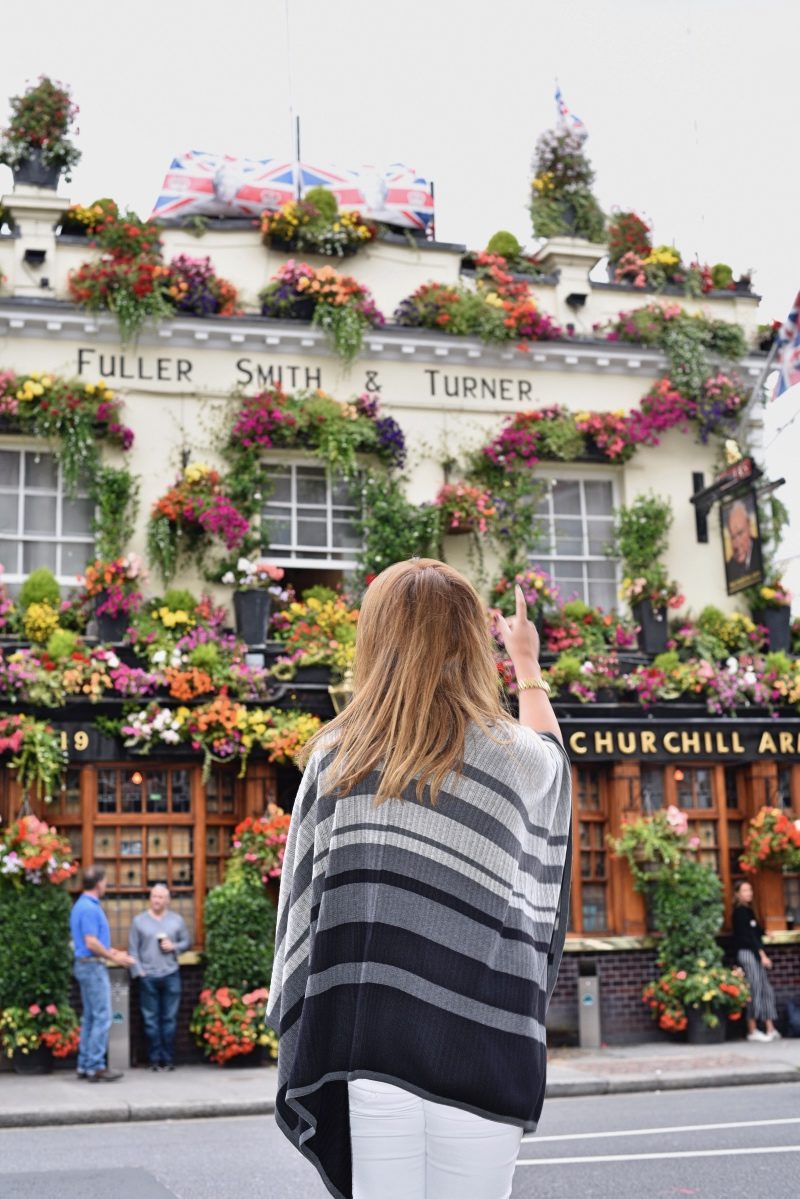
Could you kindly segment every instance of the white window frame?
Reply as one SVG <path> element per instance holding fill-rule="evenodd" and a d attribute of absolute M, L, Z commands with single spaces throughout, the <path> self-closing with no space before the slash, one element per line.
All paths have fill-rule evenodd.
<path fill-rule="evenodd" d="M 343 546 L 342 553 L 350 553 L 349 557 L 335 557 L 336 547 L 333 543 L 333 520 L 334 510 L 331 475 L 322 460 L 310 455 L 294 454 L 284 456 L 270 454 L 261 459 L 267 476 L 271 467 L 291 467 L 291 502 L 287 505 L 282 505 L 289 515 L 291 523 L 291 546 L 264 546 L 261 551 L 275 565 L 286 568 L 351 571 L 358 567 L 357 550 Z M 324 471 L 326 478 L 326 505 L 327 545 L 318 547 L 301 545 L 297 538 L 297 467 L 312 467 Z M 261 509 L 258 517 L 259 529 L 264 523 L 264 511 L 273 498 L 266 493 L 261 501 Z M 358 504 L 352 504 L 354 518 L 358 516 Z M 300 507 L 318 507 L 322 509 L 321 505 L 304 504 Z"/>
<path fill-rule="evenodd" d="M 62 547 L 68 545 L 88 545 L 94 553 L 95 536 L 90 530 L 85 536 L 63 533 L 63 502 L 70 498 L 87 499 L 89 495 L 79 489 L 74 497 L 69 497 L 64 486 L 63 467 L 50 447 L 29 439 L 16 438 L 12 440 L 0 439 L 0 450 L 17 453 L 20 457 L 20 481 L 17 488 L 17 530 L 13 533 L 0 533 L 0 559 L 4 566 L 3 582 L 8 585 L 19 586 L 30 572 L 9 568 L 5 547 L 10 544 L 16 548 L 21 544 L 43 541 L 56 546 L 56 563 L 60 568 Z M 25 535 L 23 531 L 23 494 L 53 497 L 53 490 L 43 488 L 25 489 L 24 455 L 37 454 L 47 455 L 55 459 L 57 470 L 55 497 L 56 526 L 52 535 L 43 534 Z M 76 586 L 79 577 L 54 570 L 55 578 L 61 586 Z M 8 490 L 3 488 L 4 493 L 9 494 Z"/>
<path fill-rule="evenodd" d="M 583 543 L 583 554 L 558 555 L 554 547 L 554 528 L 555 516 L 553 509 L 551 482 L 558 481 L 587 483 L 592 482 L 610 483 L 612 490 L 612 506 L 610 515 L 613 519 L 621 503 L 618 475 L 608 471 L 562 467 L 560 463 L 552 463 L 546 477 L 543 472 L 535 474 L 536 481 L 545 485 L 545 494 L 548 501 L 547 527 L 546 531 L 549 541 L 549 549 L 541 548 L 527 554 L 530 566 L 540 563 L 547 570 L 546 562 L 571 563 L 581 567 L 584 596 L 588 597 L 590 584 L 586 567 L 591 562 L 615 563 L 614 588 L 617 592 L 621 579 L 621 562 L 605 554 L 588 552 L 588 524 L 593 518 L 587 514 L 584 488 L 580 488 L 581 510 L 580 514 Z M 540 499 L 536 495 L 534 502 L 533 519 L 537 524 L 545 522 L 534 510 Z"/>

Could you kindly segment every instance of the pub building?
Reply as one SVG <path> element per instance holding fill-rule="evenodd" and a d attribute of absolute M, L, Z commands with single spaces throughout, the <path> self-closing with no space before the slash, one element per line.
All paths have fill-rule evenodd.
<path fill-rule="evenodd" d="M 366 331 L 360 354 L 346 367 L 314 324 L 259 315 L 255 296 L 290 255 L 262 245 L 252 221 L 209 221 L 202 237 L 177 223 L 162 225 L 165 261 L 180 254 L 209 256 L 218 275 L 236 285 L 244 311 L 232 317 L 179 316 L 144 325 L 135 342 L 122 345 L 114 315 L 80 308 L 68 297 L 67 276 L 93 255 L 86 237 L 60 232 L 67 200 L 46 189 L 19 186 L 2 200 L 11 222 L 0 235 L 0 371 L 41 372 L 111 389 L 136 437 L 126 459 L 140 486 L 139 516 L 127 550 L 146 557 L 146 520 L 153 504 L 190 460 L 221 466 L 217 430 L 233 393 L 249 394 L 280 383 L 285 391 L 322 389 L 342 402 L 366 393 L 400 424 L 407 443 L 406 496 L 415 503 L 432 502 L 452 466 L 499 432 L 507 416 L 550 407 L 607 413 L 629 410 L 668 368 L 661 349 L 605 339 L 594 326 L 649 302 L 668 302 L 740 326 L 753 347 L 759 297 L 734 290 L 665 297 L 605 280 L 603 247 L 573 238 L 551 239 L 538 255 L 542 273 L 529 284 L 538 306 L 566 331 L 562 337 L 518 347 L 393 324 L 390 313 L 423 282 L 470 282 L 463 246 L 384 233 L 358 251 L 343 268 L 370 289 L 387 325 Z M 553 1039 L 575 1040 L 578 1017 L 577 978 L 583 970 L 599 974 L 602 1039 L 615 1042 L 658 1035 L 641 1000 L 641 988 L 653 975 L 654 950 L 643 899 L 634 891 L 626 864 L 610 855 L 606 840 L 628 820 L 674 804 L 686 812 L 702 856 L 723 879 L 727 926 L 746 822 L 766 803 L 800 815 L 800 721 L 794 709 L 773 714 L 755 707 L 713 717 L 702 702 L 660 701 L 645 709 L 633 696 L 615 692 L 608 702 L 580 703 L 562 694 L 555 699 L 574 776 L 574 861 L 570 932 L 549 1023 Z M 180 1052 L 192 1057 L 186 1024 L 200 985 L 204 896 L 221 879 L 233 829 L 246 815 L 262 815 L 273 801 L 290 810 L 300 775 L 254 751 L 242 779 L 237 764 L 216 764 L 204 784 L 201 756 L 186 745 L 156 747 L 143 756 L 97 726 L 98 716 L 119 714 L 123 699 L 69 700 L 61 710 L 37 709 L 0 698 L 0 712 L 33 711 L 57 726 L 69 759 L 61 790 L 40 813 L 67 835 L 80 862 L 103 864 L 109 881 L 106 903 L 115 944 L 121 944 L 153 881 L 166 881 L 194 940 L 185 959 Z M 650 492 L 670 500 L 674 516 L 665 563 L 695 614 L 709 604 L 731 613 L 743 604 L 728 592 L 718 511 L 732 492 L 719 468 L 719 445 L 673 428 L 623 462 L 596 455 L 537 463 L 531 476 L 547 485 L 536 509 L 538 547 L 529 560 L 549 572 L 562 590 L 608 612 L 619 608 L 620 564 L 606 553 L 617 509 Z M 50 445 L 27 436 L 5 418 L 0 428 L 0 551 L 5 587 L 14 596 L 32 568 L 49 565 L 66 593 L 94 555 L 91 502 L 66 496 L 62 466 Z M 318 456 L 299 448 L 264 451 L 263 472 L 273 485 L 262 511 L 263 553 L 298 591 L 316 583 L 337 584 L 358 566 L 352 504 Z M 792 928 L 800 912 L 800 877 L 763 871 L 755 879 L 757 903 L 769 934 L 779 1003 L 800 986 L 800 935 Z M 276 683 L 270 703 L 333 715 L 325 679 Z M 231 606 L 231 589 L 185 568 L 172 583 Z M 0 772 L 0 815 L 12 819 L 22 798 L 13 770 Z M 444 537 L 446 559 L 475 578 L 466 537 Z M 743 423 L 740 445 L 759 462 L 762 428 L 756 407 Z M 748 388 L 760 380 L 765 354 L 752 347 L 736 367 Z M 500 567 L 486 551 L 484 593 Z M 269 645 L 252 648 L 255 664 L 278 651 Z M 619 655 L 631 665 L 649 660 L 635 648 Z M 103 461 L 119 462 L 120 451 L 103 446 Z M 161 582 L 153 571 L 146 592 L 157 595 Z M 305 256 L 318 268 L 332 260 Z"/>

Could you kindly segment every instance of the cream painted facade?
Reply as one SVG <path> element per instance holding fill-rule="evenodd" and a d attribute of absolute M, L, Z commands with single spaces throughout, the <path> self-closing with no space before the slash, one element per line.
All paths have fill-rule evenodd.
<path fill-rule="evenodd" d="M 575 324 L 576 338 L 532 345 L 527 352 L 421 330 L 390 327 L 369 333 L 353 369 L 345 370 L 317 330 L 297 322 L 267 320 L 254 314 L 236 318 L 179 318 L 144 330 L 136 346 L 121 347 L 114 318 L 78 310 L 67 299 L 66 276 L 89 255 L 86 243 L 56 237 L 52 227 L 69 201 L 53 202 L 53 194 L 28 188 L 2 200 L 14 211 L 21 235 L 0 237 L 0 270 L 7 278 L 0 296 L 0 369 L 49 371 L 90 382 L 102 380 L 125 399 L 124 418 L 137 437 L 127 461 L 142 481 L 139 523 L 132 549 L 143 554 L 145 522 L 153 501 L 169 486 L 180 467 L 182 454 L 215 464 L 215 441 L 233 389 L 256 390 L 280 379 L 287 390 L 321 387 L 342 401 L 366 390 L 380 398 L 383 413 L 397 418 L 408 444 L 408 498 L 430 502 L 444 481 L 443 461 L 458 460 L 499 430 L 506 415 L 553 404 L 596 410 L 626 409 L 637 402 L 666 366 L 660 354 L 641 347 L 591 339 L 592 325 L 658 297 L 591 281 L 603 249 L 567 239 L 546 246 L 546 264 L 559 281 L 532 286 L 540 307 L 562 324 Z M 697 544 L 691 495 L 693 471 L 712 479 L 717 449 L 696 444 L 691 435 L 672 431 L 655 448 L 641 448 L 627 465 L 543 463 L 535 472 L 541 477 L 603 478 L 613 481 L 615 503 L 624 504 L 651 490 L 670 498 L 675 516 L 667 565 L 695 611 L 710 602 L 731 610 L 737 604 L 726 596 L 718 517 L 712 512 L 709 544 Z M 399 240 L 373 243 L 354 258 L 331 262 L 369 286 L 387 318 L 402 298 L 426 281 L 458 282 L 462 247 L 408 244 Z M 182 229 L 164 229 L 164 259 L 181 253 L 210 258 L 218 274 L 234 282 L 246 307 L 257 309 L 257 293 L 286 257 L 266 251 L 255 229 L 218 229 L 197 237 Z M 741 324 L 750 336 L 757 321 L 757 298 L 732 293 L 696 301 L 670 296 L 660 300 Z M 465 538 L 447 538 L 447 560 L 467 568 Z M 763 357 L 755 354 L 740 363 L 740 372 L 751 385 L 759 379 Z M 23 261 L 25 248 L 45 249 L 45 263 L 35 270 Z M 747 430 L 748 445 L 758 451 L 761 426 L 754 420 Z M 0 446 L 20 446 L 20 438 L 2 434 Z M 568 307 L 567 296 L 586 296 L 582 308 Z M 186 575 L 177 581 L 196 586 L 200 581 Z M 309 259 L 315 266 L 332 260 Z M 52 286 L 37 285 L 44 276 Z"/>

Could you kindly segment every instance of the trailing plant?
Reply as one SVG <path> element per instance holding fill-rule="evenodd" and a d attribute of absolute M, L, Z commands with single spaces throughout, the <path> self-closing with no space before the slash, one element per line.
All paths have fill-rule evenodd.
<path fill-rule="evenodd" d="M 28 715 L 0 715 L 0 754 L 9 752 L 13 755 L 9 764 L 16 773 L 17 780 L 26 800 L 32 795 L 37 801 L 51 802 L 54 791 L 67 764 L 67 753 L 61 747 L 60 735 L 48 724 Z"/>
<path fill-rule="evenodd" d="M 631 605 L 647 598 L 654 608 L 680 607 L 684 601 L 678 590 L 678 585 L 667 579 L 666 570 L 659 560 L 665 554 L 668 547 L 668 535 L 673 519 L 670 502 L 652 494 L 638 496 L 631 505 L 619 507 L 613 531 L 613 542 L 609 552 L 621 560 L 624 577 L 621 594 Z"/>
<path fill-rule="evenodd" d="M 172 487 L 153 504 L 147 528 L 147 550 L 150 561 L 156 566 L 165 582 L 170 582 L 184 558 L 193 558 L 198 566 L 202 565 L 214 540 L 220 540 L 228 551 L 241 548 L 249 531 L 249 522 L 225 493 L 219 472 L 198 461 L 187 465 Z"/>
<path fill-rule="evenodd" d="M 697 838 L 693 846 L 688 835 L 688 820 L 685 813 L 672 804 L 664 810 L 623 823 L 619 837 L 608 836 L 607 841 L 612 853 L 626 861 L 631 872 L 635 888 L 639 891 L 644 891 L 661 879 L 670 879 L 691 848 L 697 848 Z"/>
<path fill-rule="evenodd" d="M 415 557 L 425 557 L 437 553 L 440 533 L 440 518 L 438 510 L 432 505 L 416 505 L 406 498 L 403 489 L 403 480 L 394 475 L 385 476 L 377 472 L 367 471 L 361 478 L 356 495 L 360 504 L 354 522 L 359 537 L 360 547 L 357 554 L 356 590 L 361 590 L 378 574 L 393 563 Z"/>
<path fill-rule="evenodd" d="M 100 559 L 112 559 L 122 555 L 134 532 L 139 502 L 139 481 L 127 467 L 101 466 L 96 469 L 91 489 L 95 507 L 93 526 L 96 553 Z"/>
<path fill-rule="evenodd" d="M 39 152 L 44 165 L 65 172 L 68 182 L 70 170 L 80 161 L 81 153 L 70 139 L 69 135 L 79 110 L 72 100 L 69 88 L 42 75 L 38 83 L 27 88 L 23 94 L 10 99 L 11 119 L 3 134 L 0 144 L 0 162 L 7 164 L 15 171 L 35 152 Z"/>
<path fill-rule="evenodd" d="M 333 348 L 346 363 L 350 364 L 359 353 L 366 329 L 384 325 L 384 317 L 377 308 L 370 292 L 351 276 L 342 275 L 327 265 L 317 270 L 306 263 L 297 264 L 291 259 L 276 274 L 259 296 L 263 315 L 278 317 L 292 315 L 300 300 L 310 301 L 313 308 L 312 323 L 323 330 Z"/>
<path fill-rule="evenodd" d="M 23 376 L 4 370 L 0 375 L 0 414 L 12 417 L 21 431 L 48 442 L 62 467 L 65 489 L 70 497 L 74 497 L 81 485 L 87 482 L 93 492 L 100 465 L 100 442 L 125 450 L 133 444 L 133 432 L 120 422 L 121 401 L 103 384 L 96 385 L 62 379 L 52 374 L 36 371 Z"/>

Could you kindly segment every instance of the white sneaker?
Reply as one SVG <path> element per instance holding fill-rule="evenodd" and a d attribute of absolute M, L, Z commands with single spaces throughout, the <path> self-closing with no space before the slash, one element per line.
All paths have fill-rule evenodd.
<path fill-rule="evenodd" d="M 761 1030 L 757 1029 L 751 1033 L 746 1038 L 748 1042 L 769 1042 L 772 1038 Z"/>
<path fill-rule="evenodd" d="M 774 1029 L 770 1034 L 766 1034 L 768 1040 L 773 1041 L 782 1039 L 782 1036 L 778 1030 Z"/>

